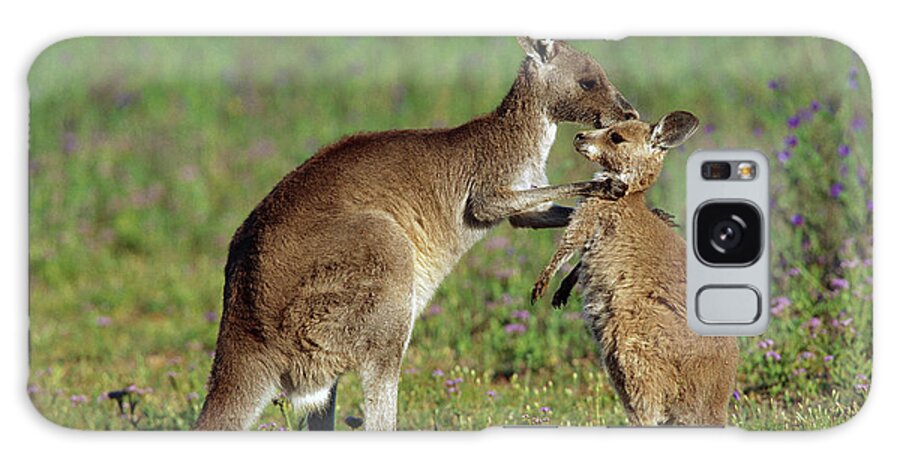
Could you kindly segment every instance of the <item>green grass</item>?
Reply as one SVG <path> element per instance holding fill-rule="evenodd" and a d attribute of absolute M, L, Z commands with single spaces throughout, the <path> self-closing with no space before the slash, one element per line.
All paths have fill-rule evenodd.
<path fill-rule="evenodd" d="M 512 38 L 468 39 L 165 39 L 86 38 L 57 43 L 38 57 L 30 74 L 30 396 L 41 413 L 56 424 L 79 429 L 187 429 L 199 412 L 216 337 L 227 245 L 233 231 L 279 179 L 323 145 L 351 132 L 458 124 L 496 107 L 511 83 L 523 55 Z M 871 381 L 872 327 L 871 97 L 868 76 L 857 56 L 839 44 L 819 39 L 643 39 L 575 44 L 597 57 L 614 83 L 648 120 L 678 108 L 695 112 L 705 128 L 672 155 L 649 200 L 684 220 L 683 168 L 688 153 L 701 148 L 750 147 L 772 156 L 773 319 L 766 336 L 743 339 L 738 391 L 732 403 L 731 424 L 749 429 L 825 428 L 847 421 L 863 404 Z M 400 429 L 478 429 L 503 424 L 624 425 L 623 410 L 597 361 L 596 349 L 579 316 L 577 299 L 562 311 L 526 303 L 531 284 L 555 248 L 558 231 L 523 231 L 501 226 L 463 258 L 416 325 L 404 365 L 400 391 Z M 592 168 L 569 148 L 576 126 L 562 126 L 548 166 L 553 183 L 589 178 Z M 359 379 L 349 374 L 340 381 L 338 417 L 363 416 Z M 287 405 L 272 404 L 258 422 L 263 429 L 297 428 L 299 420 Z M 798 139 L 784 163 L 776 159 L 790 134 Z M 506 333 L 506 324 L 524 323 L 525 333 Z M 798 127 L 789 129 L 787 119 L 805 109 Z M 133 385 L 119 400 L 107 396 Z M 835 182 L 844 187 L 835 198 L 830 193 Z M 791 223 L 796 214 L 804 216 L 802 226 Z M 847 145 L 849 156 L 839 156 L 840 145 Z"/>

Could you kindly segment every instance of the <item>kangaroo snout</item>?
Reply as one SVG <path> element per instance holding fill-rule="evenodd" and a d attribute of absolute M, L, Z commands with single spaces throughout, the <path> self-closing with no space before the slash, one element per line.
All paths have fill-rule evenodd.
<path fill-rule="evenodd" d="M 609 98 L 615 105 L 609 113 L 599 115 L 594 122 L 593 127 L 596 129 L 603 129 L 622 121 L 636 120 L 640 120 L 640 114 L 625 98 L 619 91 L 613 88 L 613 93 Z"/>
<path fill-rule="evenodd" d="M 640 119 L 640 115 L 636 109 L 620 94 L 617 94 L 616 99 L 619 104 L 623 114 L 622 120 L 636 120 Z"/>
<path fill-rule="evenodd" d="M 599 129 L 601 130 L 583 131 L 576 133 L 573 144 L 577 152 L 591 160 L 596 162 L 595 158 L 599 151 L 596 141 L 601 134 L 605 133 L 605 129 Z"/>

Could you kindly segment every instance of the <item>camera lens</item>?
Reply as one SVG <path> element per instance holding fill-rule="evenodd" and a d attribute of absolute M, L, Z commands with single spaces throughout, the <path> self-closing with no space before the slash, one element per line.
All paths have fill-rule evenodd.
<path fill-rule="evenodd" d="M 740 225 L 741 219 L 735 215 L 733 218 L 720 221 L 715 225 L 710 233 L 713 247 L 718 251 L 724 253 L 739 246 L 742 238 L 742 226 Z"/>
<path fill-rule="evenodd" d="M 761 253 L 763 244 L 762 235 L 762 219 L 758 209 L 752 204 L 745 202 L 709 202 L 698 208 L 695 218 L 695 251 L 699 258 L 709 265 L 749 265 L 756 261 Z"/>

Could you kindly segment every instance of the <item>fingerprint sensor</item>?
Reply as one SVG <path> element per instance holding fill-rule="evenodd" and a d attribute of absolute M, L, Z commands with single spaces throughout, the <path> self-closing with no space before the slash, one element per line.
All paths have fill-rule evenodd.
<path fill-rule="evenodd" d="M 758 290 L 751 286 L 743 285 L 710 285 L 700 289 L 697 295 L 696 308 L 698 319 L 704 324 L 750 324 L 758 320 L 761 315 L 762 303 Z"/>

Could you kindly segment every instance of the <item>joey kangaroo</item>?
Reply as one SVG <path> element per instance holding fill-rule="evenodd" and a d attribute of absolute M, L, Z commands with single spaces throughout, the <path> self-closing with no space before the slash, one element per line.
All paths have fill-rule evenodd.
<path fill-rule="evenodd" d="M 396 399 L 401 364 L 416 317 L 463 254 L 500 221 L 507 219 L 516 227 L 563 227 L 572 210 L 550 204 L 560 198 L 586 195 L 615 200 L 624 194 L 624 183 L 611 179 L 547 187 L 545 165 L 559 122 L 572 122 L 602 127 L 639 116 L 592 58 L 561 41 L 518 39 L 527 55 L 509 92 L 495 111 L 451 129 L 400 130 L 353 135 L 325 148 L 281 180 L 234 233 L 225 270 L 224 306 L 207 396 L 195 429 L 241 429 L 249 427 L 279 387 L 300 411 L 325 411 L 324 416 L 333 418 L 334 385 L 342 372 L 358 371 L 363 385 L 366 430 L 383 430 L 396 428 Z"/>
<path fill-rule="evenodd" d="M 669 218 L 645 206 L 644 192 L 653 185 L 662 168 L 665 154 L 691 136 L 698 126 L 698 119 L 688 112 L 672 112 L 652 126 L 640 121 L 623 121 L 607 128 L 576 134 L 576 150 L 605 169 L 597 178 L 617 178 L 628 184 L 628 193 L 618 201 L 586 198 L 575 212 L 556 253 L 534 286 L 532 299 L 539 299 L 551 277 L 573 252 L 582 250 L 582 258 L 575 271 L 584 289 L 583 313 L 588 327 L 600 347 L 607 372 L 624 406 L 631 424 L 643 426 L 665 424 L 702 425 L 726 425 L 727 405 L 734 384 L 738 357 L 736 339 L 732 337 L 701 337 L 689 329 L 686 318 L 686 299 L 685 241 L 672 229 Z M 566 277 L 570 286 L 575 276 Z"/>

